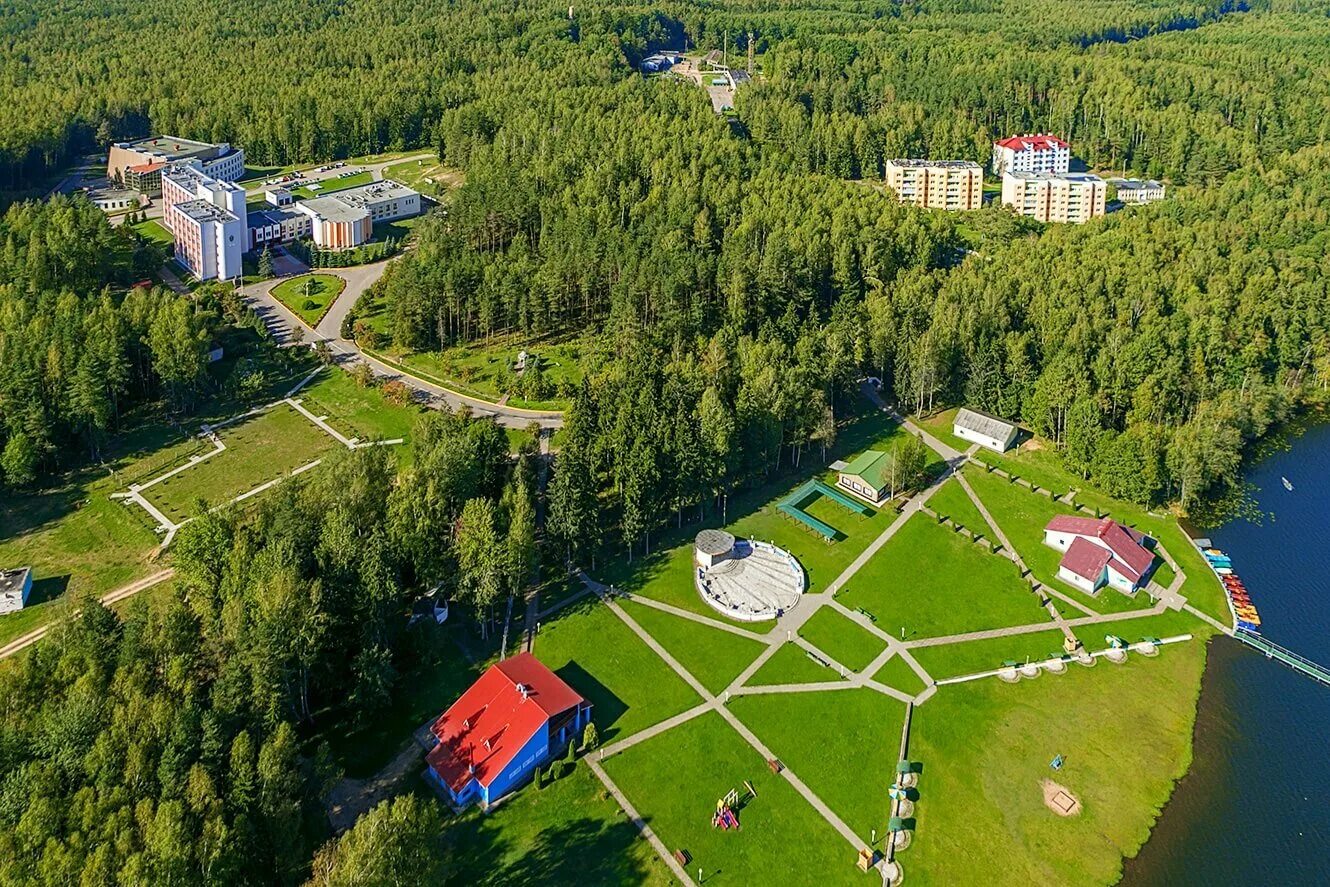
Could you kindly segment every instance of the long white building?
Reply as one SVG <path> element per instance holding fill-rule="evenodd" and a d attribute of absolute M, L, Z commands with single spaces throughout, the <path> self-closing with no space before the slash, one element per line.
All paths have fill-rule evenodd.
<path fill-rule="evenodd" d="M 297 203 L 295 209 L 310 217 L 314 244 L 320 248 L 336 250 L 355 248 L 372 238 L 374 224 L 418 215 L 422 209 L 420 194 L 412 189 L 391 180 L 383 180 Z"/>
<path fill-rule="evenodd" d="M 197 161 L 170 165 L 162 173 L 163 223 L 175 239 L 175 258 L 198 280 L 238 278 L 242 275 L 241 255 L 249 247 L 247 223 L 246 195 L 243 188 L 233 183 L 216 179 L 204 172 Z"/>
<path fill-rule="evenodd" d="M 994 143 L 992 159 L 992 172 L 999 177 L 1007 172 L 1043 172 L 1062 174 L 1069 171 L 1070 153 L 1069 143 L 1049 134 L 1029 134 L 1007 138 Z"/>
<path fill-rule="evenodd" d="M 145 138 L 113 144 L 109 152 L 107 176 L 110 180 L 123 182 L 126 187 L 155 195 L 160 187 L 160 176 L 167 166 L 180 162 L 197 162 L 199 169 L 214 178 L 225 181 L 235 181 L 243 176 L 245 163 L 244 151 L 225 143 L 212 144 L 168 135 Z"/>
<path fill-rule="evenodd" d="M 1002 193 L 1001 197 L 1003 205 L 1011 207 L 1019 214 L 1042 222 L 1063 223 L 1082 223 L 1104 215 L 1106 203 L 1106 183 L 1098 176 L 1086 173 L 1008 172 L 1003 175 Z"/>

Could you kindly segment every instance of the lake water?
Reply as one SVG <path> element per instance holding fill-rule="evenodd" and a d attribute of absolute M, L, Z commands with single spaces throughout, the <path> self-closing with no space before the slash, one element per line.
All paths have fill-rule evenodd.
<path fill-rule="evenodd" d="M 1181 884 L 1330 885 L 1330 689 L 1223 636 L 1212 641 L 1198 712 L 1193 767 L 1177 788 L 1139 857 L 1127 862 L 1123 886 Z M 1216 546 L 1228 553 L 1259 611 L 1265 637 L 1323 665 L 1330 665 L 1330 436 L 1330 426 L 1318 426 L 1292 441 L 1291 450 L 1274 454 L 1253 467 L 1247 475 L 1264 518 L 1260 525 L 1241 518 L 1207 532 Z M 1280 479 L 1286 476 L 1295 488 L 1290 493 Z"/>

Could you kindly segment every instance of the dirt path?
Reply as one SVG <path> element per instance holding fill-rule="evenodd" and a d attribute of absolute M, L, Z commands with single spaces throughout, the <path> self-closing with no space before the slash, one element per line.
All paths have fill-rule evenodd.
<path fill-rule="evenodd" d="M 149 576 L 107 593 L 100 598 L 101 603 L 108 605 L 130 597 L 139 592 L 164 582 L 175 575 L 175 568 L 167 568 Z M 43 638 L 49 631 L 53 623 L 47 623 L 19 637 L 0 648 L 0 659 L 8 658 L 20 652 Z M 78 611 L 74 611 L 70 616 L 77 616 Z"/>
<path fill-rule="evenodd" d="M 342 778 L 334 787 L 330 793 L 327 806 L 327 816 L 334 831 L 339 834 L 352 826 L 359 816 L 371 809 L 379 803 L 398 794 L 406 780 L 412 776 L 423 763 L 424 751 L 414 738 L 382 769 L 369 779 Z"/>

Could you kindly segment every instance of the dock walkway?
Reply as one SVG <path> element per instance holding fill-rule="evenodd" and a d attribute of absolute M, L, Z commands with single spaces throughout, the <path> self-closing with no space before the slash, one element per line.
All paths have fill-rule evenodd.
<path fill-rule="evenodd" d="M 1274 659 L 1326 686 L 1330 686 L 1330 670 L 1255 633 L 1240 629 L 1233 634 L 1235 638 L 1262 653 L 1268 658 Z"/>

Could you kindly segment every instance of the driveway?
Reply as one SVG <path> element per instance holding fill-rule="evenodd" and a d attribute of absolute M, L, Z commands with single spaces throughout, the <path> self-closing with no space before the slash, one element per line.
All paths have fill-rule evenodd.
<path fill-rule="evenodd" d="M 294 344 L 297 340 L 306 343 L 327 341 L 336 363 L 346 369 L 365 362 L 380 378 L 400 380 L 415 391 L 419 400 L 432 408 L 459 409 L 466 406 L 477 417 L 492 417 L 502 426 L 523 430 L 534 421 L 543 428 L 556 429 L 563 425 L 563 412 L 525 410 L 475 398 L 403 372 L 363 353 L 355 342 L 339 336 L 342 321 L 363 292 L 382 276 L 391 259 L 367 265 L 335 269 L 320 269 L 319 273 L 333 274 L 347 280 L 347 285 L 321 321 L 315 331 L 272 296 L 271 291 L 281 281 L 281 277 L 241 288 L 241 294 L 255 310 L 279 344 Z"/>

